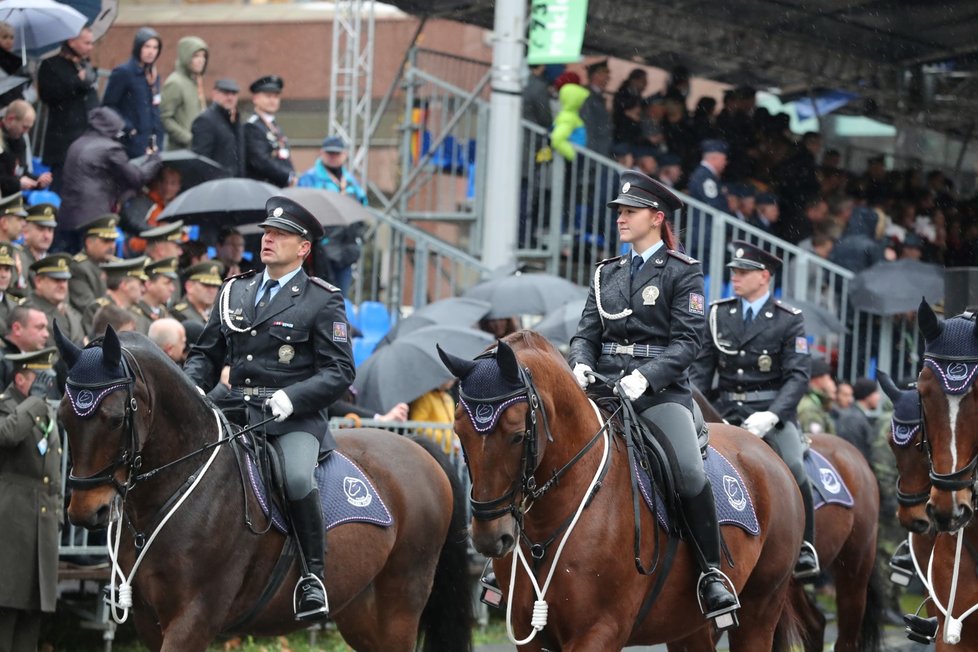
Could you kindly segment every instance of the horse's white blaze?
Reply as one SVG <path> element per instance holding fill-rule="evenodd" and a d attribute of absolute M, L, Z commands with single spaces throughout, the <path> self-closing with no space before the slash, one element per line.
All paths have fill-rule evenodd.
<path fill-rule="evenodd" d="M 950 452 L 952 460 L 952 466 L 951 471 L 952 473 L 958 470 L 958 459 L 956 447 L 956 429 L 958 413 L 962 396 L 946 395 L 948 402 L 948 412 L 949 426 L 951 435 L 950 442 Z"/>

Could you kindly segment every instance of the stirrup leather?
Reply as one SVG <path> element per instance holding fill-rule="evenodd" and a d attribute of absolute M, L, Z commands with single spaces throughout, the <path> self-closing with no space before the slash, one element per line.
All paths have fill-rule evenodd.
<path fill-rule="evenodd" d="M 329 607 L 327 593 L 323 581 L 317 576 L 311 573 L 307 573 L 300 578 L 295 587 L 293 593 L 293 609 L 296 620 L 304 620 L 324 618 L 328 617 L 329 613 Z M 305 583 L 310 581 L 314 581 L 322 591 L 324 603 L 322 607 L 302 612 L 298 612 L 300 596 L 299 593 L 300 589 Z"/>
<path fill-rule="evenodd" d="M 697 581 L 696 595 L 699 608 L 707 620 L 713 620 L 718 631 L 720 631 L 739 626 L 739 621 L 736 613 L 741 607 L 739 596 L 730 578 L 718 568 L 712 568 L 707 571 L 701 573 Z M 714 576 L 718 577 L 734 597 L 737 602 L 733 605 L 710 612 L 706 611 L 702 595 L 702 588 L 706 579 Z"/>
<path fill-rule="evenodd" d="M 808 550 L 811 554 L 815 562 L 815 566 L 813 568 L 802 571 L 795 571 L 792 576 L 796 579 L 804 579 L 817 577 L 821 572 L 820 564 L 817 552 L 813 544 L 807 541 L 802 541 L 802 550 Z"/>

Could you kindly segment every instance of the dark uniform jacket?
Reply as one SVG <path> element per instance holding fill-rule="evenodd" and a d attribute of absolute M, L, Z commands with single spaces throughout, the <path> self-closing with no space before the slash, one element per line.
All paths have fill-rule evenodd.
<path fill-rule="evenodd" d="M 725 213 L 730 211 L 720 180 L 714 172 L 707 166 L 700 164 L 695 169 L 690 176 L 688 183 L 688 193 L 695 199 Z"/>
<path fill-rule="evenodd" d="M 83 325 L 81 315 L 66 301 L 64 312 L 59 311 L 56 305 L 37 295 L 33 294 L 22 304 L 44 312 L 48 319 L 49 336 L 44 346 L 55 346 L 53 324 L 56 319 L 64 335 L 71 341 L 79 346 L 83 346 L 86 335 Z"/>
<path fill-rule="evenodd" d="M 261 413 L 264 402 L 274 390 L 283 389 L 294 406 L 294 413 L 282 423 L 272 421 L 264 427 L 272 435 L 298 431 L 308 432 L 319 438 L 323 450 L 335 448 L 335 442 L 328 430 L 327 407 L 349 388 L 355 374 L 343 297 L 338 289 L 316 278 L 310 278 L 300 269 L 256 318 L 255 305 L 262 277 L 253 272 L 229 279 L 224 285 L 208 322 L 189 355 L 184 371 L 205 391 L 216 385 L 224 363 L 230 364 L 231 402 L 248 405 L 250 423 L 269 417 L 271 412 Z M 258 396 L 242 395 L 241 388 L 267 388 Z M 224 292 L 229 292 L 227 315 L 222 309 Z"/>
<path fill-rule="evenodd" d="M 281 129 L 272 130 L 260 116 L 253 114 L 246 123 L 243 129 L 245 156 L 246 176 L 281 187 L 287 187 L 295 171 L 290 157 L 287 139 Z"/>
<path fill-rule="evenodd" d="M 58 549 L 62 507 L 62 493 L 60 483 L 62 449 L 57 426 L 52 428 L 46 438 L 46 453 L 42 455 L 37 445 L 45 437 L 43 429 L 56 419 L 55 411 L 40 397 L 24 397 L 11 384 L 0 396 L 0 522 L 0 546 L 6 562 L 0 565 L 0 608 L 54 612 L 57 598 Z"/>
<path fill-rule="evenodd" d="M 718 375 L 718 396 L 714 404 L 723 416 L 731 422 L 740 423 L 755 411 L 770 411 L 777 415 L 782 423 L 794 421 L 798 404 L 808 389 L 810 358 L 801 310 L 772 298 L 767 301 L 749 326 L 744 323 L 742 305 L 739 296 L 712 302 L 703 347 L 691 371 L 692 383 L 709 396 L 715 371 Z"/>
<path fill-rule="evenodd" d="M 627 375 L 637 368 L 648 381 L 650 386 L 645 395 L 635 403 L 639 411 L 664 402 L 678 402 L 692 409 L 691 393 L 686 372 L 700 349 L 704 325 L 705 307 L 703 274 L 699 262 L 678 252 L 662 248 L 651 256 L 632 281 L 630 277 L 630 258 L 626 256 L 605 260 L 598 264 L 577 332 L 570 344 L 570 364 L 584 363 L 602 375 L 616 377 L 622 372 Z M 602 346 L 605 342 L 626 345 L 651 345 L 665 348 L 654 357 L 635 357 L 625 354 L 602 354 Z M 612 315 L 630 309 L 633 313 L 621 319 L 602 318 L 596 300 L 600 290 L 601 310 Z M 600 288 L 595 288 L 598 277 Z"/>
<path fill-rule="evenodd" d="M 200 115 L 195 118 L 191 126 L 192 138 L 191 148 L 195 153 L 208 157 L 220 164 L 234 177 L 243 175 L 242 125 L 236 120 L 232 123 L 229 111 L 216 103 L 212 103 Z"/>
<path fill-rule="evenodd" d="M 103 272 L 96 263 L 83 253 L 79 253 L 74 256 L 70 265 L 71 277 L 69 281 L 69 302 L 78 312 L 83 314 L 96 299 L 106 294 L 106 284 Z"/>

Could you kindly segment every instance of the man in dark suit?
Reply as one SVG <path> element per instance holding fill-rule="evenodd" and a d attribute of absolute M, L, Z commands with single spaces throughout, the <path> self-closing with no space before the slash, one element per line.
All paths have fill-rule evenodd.
<path fill-rule="evenodd" d="M 238 118 L 237 108 L 239 87 L 235 81 L 227 79 L 218 79 L 211 94 L 212 102 L 193 122 L 191 127 L 192 137 L 191 149 L 196 153 L 209 158 L 222 165 L 233 176 L 243 176 L 241 123 Z"/>
<path fill-rule="evenodd" d="M 321 451 L 331 450 L 337 446 L 329 430 L 326 409 L 350 387 L 355 373 L 343 295 L 335 287 L 304 272 L 302 265 L 313 244 L 325 235 L 319 221 L 300 205 L 284 197 L 273 197 L 267 201 L 260 260 L 267 266 L 260 276 L 254 271 L 230 278 L 222 287 L 217 303 L 185 364 L 186 374 L 206 392 L 216 385 L 224 364 L 229 364 L 231 392 L 223 403 L 229 408 L 246 411 L 248 422 L 254 424 L 274 415 L 275 421 L 263 426 L 268 440 L 280 456 L 288 508 L 301 554 L 302 572 L 296 591 L 296 619 L 309 620 L 327 617 L 329 609 L 323 581 L 325 538 L 318 491 L 313 482 L 313 472 Z"/>
<path fill-rule="evenodd" d="M 250 87 L 255 112 L 244 125 L 245 172 L 246 176 L 281 187 L 295 185 L 296 176 L 290 153 L 288 140 L 275 120 L 275 115 L 279 110 L 284 82 L 280 76 L 268 75 L 253 82 Z"/>

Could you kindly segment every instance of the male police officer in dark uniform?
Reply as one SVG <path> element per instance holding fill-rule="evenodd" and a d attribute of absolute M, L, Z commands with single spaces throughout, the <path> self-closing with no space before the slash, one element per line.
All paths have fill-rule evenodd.
<path fill-rule="evenodd" d="M 305 273 L 301 266 L 313 243 L 323 236 L 323 228 L 313 215 L 288 198 L 274 197 L 267 201 L 260 257 L 266 267 L 260 276 L 253 271 L 231 278 L 224 284 L 206 325 L 185 363 L 186 374 L 206 391 L 215 386 L 225 361 L 230 364 L 231 391 L 226 405 L 246 408 L 250 424 L 273 415 L 276 419 L 265 427 L 268 439 L 282 461 L 286 499 L 305 568 L 297 586 L 297 620 L 316 619 L 328 616 L 328 603 L 323 582 L 325 538 L 318 491 L 312 480 L 320 450 L 331 450 L 336 444 L 328 429 L 326 408 L 350 386 L 355 374 L 343 297 L 337 288 Z"/>
<path fill-rule="evenodd" d="M 268 75 L 253 82 L 250 87 L 255 112 L 247 121 L 244 127 L 245 173 L 248 177 L 283 187 L 294 185 L 295 172 L 287 139 L 275 120 L 275 115 L 279 110 L 284 82 L 278 75 Z"/>
<path fill-rule="evenodd" d="M 726 420 L 764 438 L 786 463 L 798 483 L 804 500 L 806 520 L 804 542 L 795 572 L 797 578 L 811 578 L 818 574 L 819 567 L 814 545 L 814 514 L 810 484 L 803 466 L 803 448 L 800 433 L 795 422 L 797 406 L 808 388 L 810 359 L 801 310 L 772 298 L 770 288 L 772 274 L 781 266 L 781 260 L 757 246 L 741 241 L 733 241 L 734 257 L 727 267 L 732 268 L 735 296 L 712 303 L 708 318 L 708 330 L 704 345 L 691 370 L 691 381 L 705 393 L 710 393 L 715 371 L 719 375 L 717 408 Z"/>

